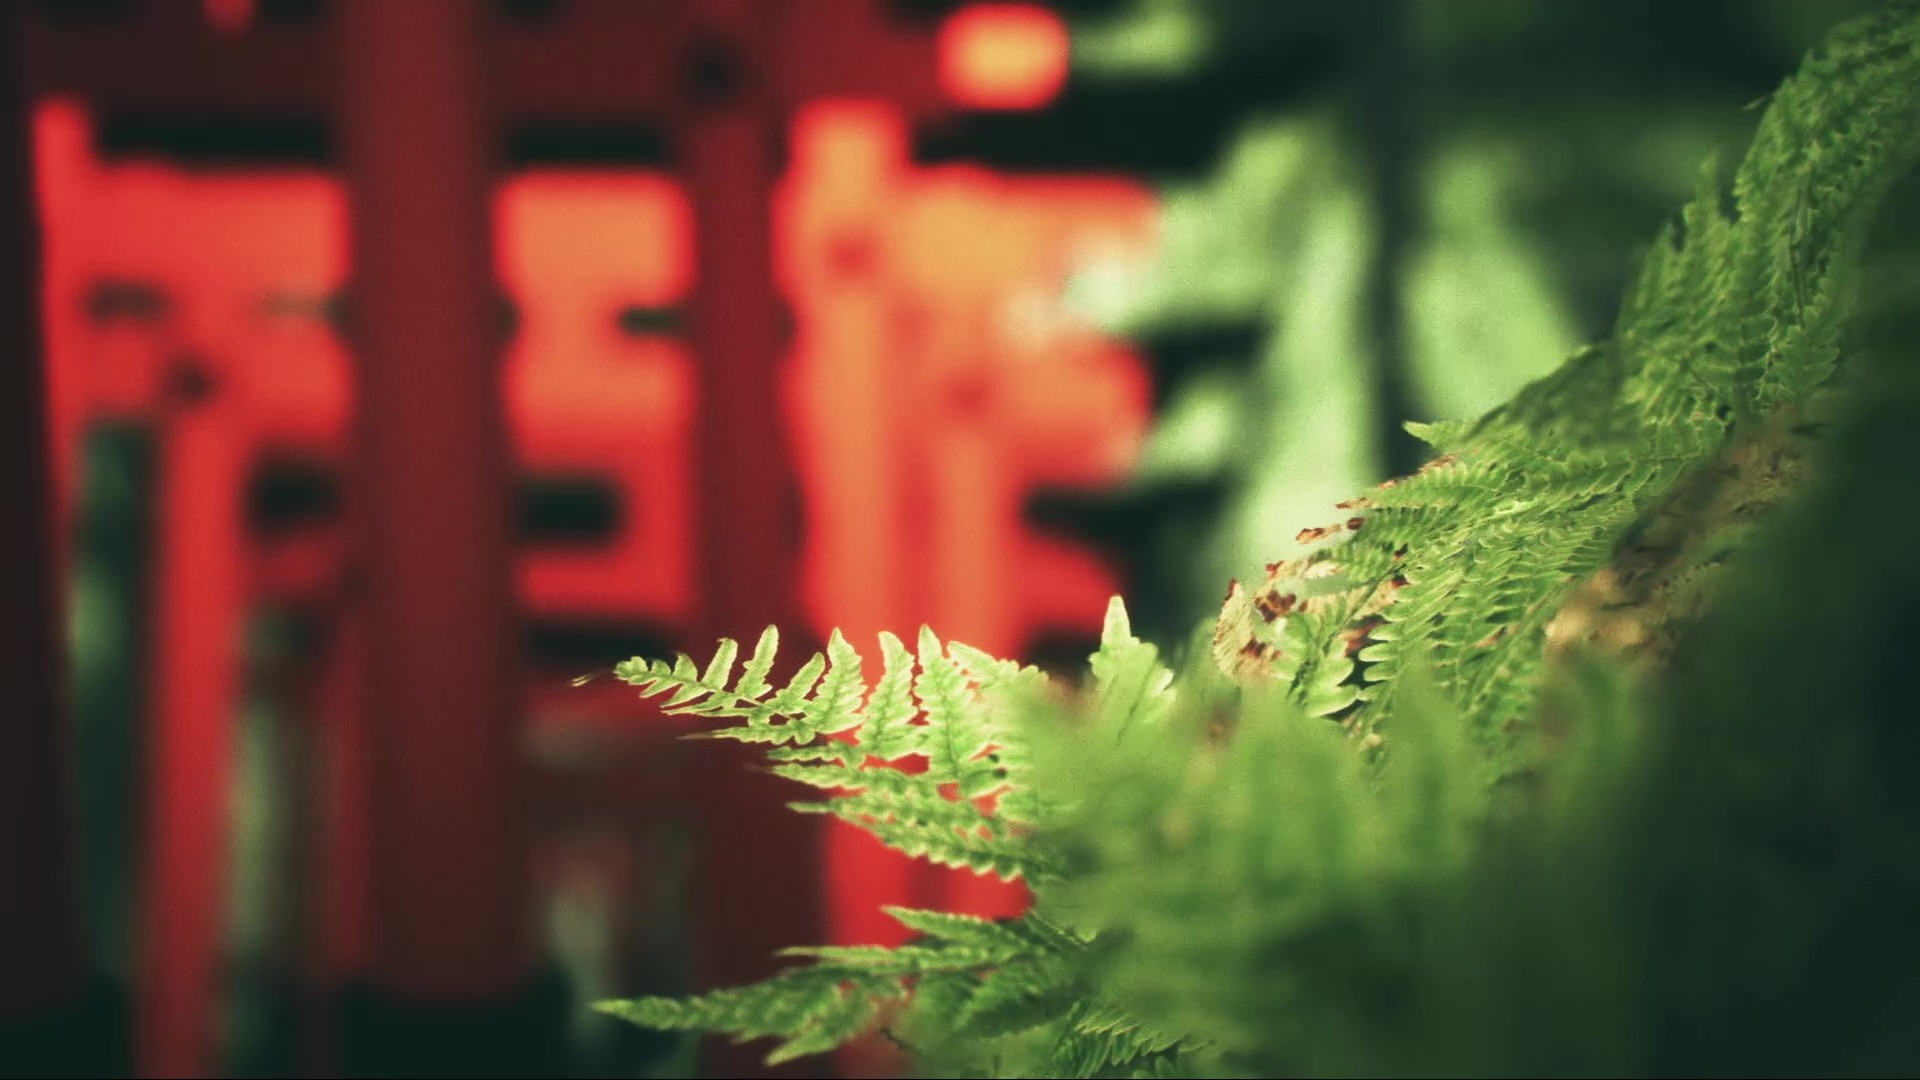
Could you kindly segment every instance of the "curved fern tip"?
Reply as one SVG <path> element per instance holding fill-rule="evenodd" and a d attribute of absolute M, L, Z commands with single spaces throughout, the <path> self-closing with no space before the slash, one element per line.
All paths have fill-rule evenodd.
<path fill-rule="evenodd" d="M 1131 640 L 1132 636 L 1129 616 L 1125 607 L 1123 597 L 1117 594 L 1110 598 L 1104 619 L 1102 637 L 1103 645 L 1119 645 Z"/>
<path fill-rule="evenodd" d="M 1405 432 L 1429 446 L 1438 447 L 1445 429 L 1443 425 L 1429 422 L 1406 421 L 1401 425 Z"/>

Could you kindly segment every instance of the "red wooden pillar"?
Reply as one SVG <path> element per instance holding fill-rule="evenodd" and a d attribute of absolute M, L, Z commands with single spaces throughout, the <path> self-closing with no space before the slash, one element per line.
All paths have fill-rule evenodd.
<path fill-rule="evenodd" d="M 720 635 L 751 642 L 769 622 L 783 626 L 790 663 L 808 644 L 797 639 L 797 491 L 782 395 L 782 305 L 774 284 L 771 228 L 776 142 L 782 119 L 770 61 L 783 17 L 806 17 L 805 7 L 757 0 L 693 0 L 682 61 L 684 113 L 677 128 L 677 149 L 696 229 L 696 277 L 689 308 L 700 390 L 695 450 L 701 597 L 700 648 Z M 709 759 L 702 808 L 695 961 L 704 985 L 734 985 L 769 975 L 776 949 L 817 940 L 821 925 L 818 889 L 818 835 L 811 820 L 784 809 L 793 792 L 778 780 L 743 767 L 751 755 L 721 753 Z M 705 1069 L 710 1075 L 764 1076 L 763 1047 L 743 1048 L 711 1043 Z"/>
<path fill-rule="evenodd" d="M 385 0 L 343 0 L 336 9 L 339 115 L 349 200 L 353 277 L 348 316 L 357 382 L 357 455 L 349 508 L 355 528 L 354 572 L 365 644 L 373 932 L 369 991 L 348 1008 L 347 1070 L 362 1074 L 519 1075 L 545 1069 L 547 996 L 536 992 L 528 862 L 524 847 L 510 512 L 510 456 L 498 365 L 503 325 L 492 270 L 489 230 L 493 162 L 483 58 L 488 6 L 477 0 L 401 3 Z"/>
<path fill-rule="evenodd" d="M 86 992 L 65 685 L 67 674 L 61 601 L 62 573 L 54 521 L 47 395 L 39 314 L 39 233 L 33 199 L 27 127 L 27 99 L 21 53 L 20 5 L 9 5 L 0 16 L 0 236 L 0 1055 L 39 1022 L 76 1008 Z"/>
<path fill-rule="evenodd" d="M 192 356 L 182 356 L 169 373 L 158 415 L 157 433 L 152 680 L 146 822 L 152 842 L 143 867 L 135 1060 L 137 1075 L 159 1078 L 213 1075 L 217 1066 L 217 1011 L 223 943 L 235 712 L 241 676 L 244 599 L 243 504 L 245 437 L 229 386 L 219 386 Z"/>

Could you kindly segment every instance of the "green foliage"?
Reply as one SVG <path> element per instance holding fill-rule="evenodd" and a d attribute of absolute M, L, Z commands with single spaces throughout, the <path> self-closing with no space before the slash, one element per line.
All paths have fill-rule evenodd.
<path fill-rule="evenodd" d="M 1324 531 L 1330 538 L 1307 559 L 1277 565 L 1258 589 L 1238 589 L 1223 614 L 1220 646 L 1227 663 L 1240 653 L 1267 663 L 1314 712 L 1334 712 L 1357 700 L 1356 726 L 1380 726 L 1407 658 L 1432 655 L 1438 681 L 1491 740 L 1529 717 L 1551 623 L 1573 591 L 1620 556 L 1620 546 L 1683 479 L 1727 464 L 1723 454 L 1771 422 L 1791 430 L 1810 393 L 1835 377 L 1849 277 L 1874 212 L 1920 143 L 1920 112 L 1912 104 L 1920 67 L 1912 15 L 1894 12 L 1848 25 L 1773 96 L 1733 186 L 1731 215 L 1711 166 L 1682 217 L 1683 233 L 1669 229 L 1654 244 L 1630 288 L 1610 340 L 1586 350 L 1475 423 L 1422 426 L 1417 432 L 1443 453 L 1418 474 L 1347 504 L 1354 516 Z M 1290 617 L 1266 619 L 1264 611 L 1293 605 L 1306 610 Z M 1350 654 L 1367 668 L 1351 680 Z"/>
<path fill-rule="evenodd" d="M 1708 169 L 1696 199 L 1646 256 L 1610 337 L 1477 421 L 1423 430 L 1442 454 L 1419 473 L 1348 505 L 1349 520 L 1306 535 L 1321 546 L 1231 594 L 1212 639 L 1175 675 L 1114 601 L 1084 687 L 1054 689 L 1039 672 L 921 632 L 914 652 L 883 634 L 881 677 L 869 688 L 857 652 L 838 635 L 779 689 L 770 682 L 778 639 L 770 629 L 736 678 L 737 644 L 723 640 L 712 661 L 630 661 L 618 674 L 674 711 L 729 722 L 705 735 L 764 744 L 775 771 L 828 793 L 800 808 L 837 815 L 910 855 L 1028 881 L 1036 900 L 1025 917 L 993 921 L 925 911 L 892 912 L 914 936 L 905 946 L 794 949 L 798 966 L 755 986 L 600 1006 L 649 1027 L 777 1039 L 774 1060 L 820 1052 L 881 1028 L 938 1076 L 1887 1074 L 1920 1066 L 1920 1040 L 1910 1032 L 1920 940 L 1906 928 L 1920 902 L 1920 803 L 1911 792 L 1910 662 L 1920 513 L 1884 493 L 1919 472 L 1920 381 L 1882 356 L 1845 363 L 1851 280 L 1872 214 L 1920 148 L 1920 8 L 1904 5 L 1844 27 L 1771 100 L 1728 194 Z"/>
<path fill-rule="evenodd" d="M 1256 689 L 1240 704 L 1232 731 L 1216 731 L 1187 698 L 1168 725 L 1106 735 L 1097 726 L 1041 774 L 1077 808 L 1053 834 L 1074 872 L 1042 894 L 1039 910 L 1108 947 L 1090 955 L 1091 981 L 1130 1015 L 1193 1037 L 1200 1074 L 1273 1075 L 1257 1067 L 1271 1056 L 1309 1074 L 1343 1070 L 1321 1050 L 1347 1046 L 1354 997 L 1366 997 L 1410 950 L 1420 888 L 1458 872 L 1485 811 L 1485 791 L 1466 764 L 1465 728 L 1432 693 L 1412 692 L 1399 729 L 1408 745 L 1389 783 L 1375 784 L 1347 738 L 1334 726 L 1309 722 L 1280 694 Z"/>
<path fill-rule="evenodd" d="M 735 680 L 738 643 L 724 638 L 703 671 L 684 653 L 669 661 L 628 660 L 615 673 L 648 696 L 667 695 L 666 712 L 739 721 L 703 736 L 771 745 L 768 756 L 778 775 L 832 792 L 826 801 L 795 805 L 801 811 L 833 814 L 868 831 L 891 848 L 944 865 L 995 873 L 1004 879 L 1045 874 L 1048 860 L 1016 837 L 1017 826 L 1034 814 L 1032 791 L 1016 784 L 1025 763 L 1025 744 L 1008 729 L 1008 715 L 1046 682 L 1039 669 L 1001 661 L 963 644 L 944 645 L 929 628 L 921 628 L 916 658 L 891 633 L 879 635 L 885 670 L 870 696 L 861 674 L 861 655 L 835 632 L 824 655 L 814 654 L 778 691 L 768 682 L 778 645 L 777 630 L 769 627 Z M 909 756 L 925 760 L 925 771 L 910 774 L 891 765 Z M 1004 812 L 991 812 L 980 804 L 995 799 L 1006 804 Z"/>

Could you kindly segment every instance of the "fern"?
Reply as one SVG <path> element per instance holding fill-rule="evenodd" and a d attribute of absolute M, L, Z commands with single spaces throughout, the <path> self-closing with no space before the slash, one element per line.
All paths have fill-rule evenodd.
<path fill-rule="evenodd" d="M 822 947 L 787 949 L 783 955 L 813 961 L 760 983 L 685 999 L 649 998 L 600 1004 L 599 1011 L 656 1029 L 717 1031 L 744 1040 L 774 1036 L 782 1040 L 769 1057 L 770 1063 L 826 1051 L 870 1030 L 885 1011 L 904 1002 L 912 985 L 936 982 L 971 990 L 988 985 L 980 976 L 1035 963 L 1034 958 L 1080 947 L 1079 941 L 1029 919 L 997 922 L 949 914 L 890 908 L 887 912 L 916 935 L 912 943 L 896 948 L 862 947 Z"/>
<path fill-rule="evenodd" d="M 1101 647 L 1089 660 L 1095 696 L 1094 709 L 1099 726 L 1122 732 L 1136 724 L 1150 724 L 1163 717 L 1172 700 L 1170 689 L 1172 674 L 1160 662 L 1157 648 L 1134 638 L 1124 605 L 1116 598 L 1109 606 L 1103 626 Z"/>
<path fill-rule="evenodd" d="M 778 649 L 778 631 L 769 627 L 735 680 L 738 643 L 724 638 L 703 670 L 686 654 L 667 660 L 632 660 L 617 666 L 615 674 L 646 696 L 665 696 L 667 713 L 737 721 L 695 736 L 768 744 L 772 772 L 834 793 L 826 801 L 796 805 L 797 810 L 836 815 L 903 853 L 1008 879 L 1045 875 L 1047 862 L 1015 837 L 1015 820 L 980 808 L 979 799 L 996 796 L 1018 809 L 1033 800 L 1016 785 L 1024 752 L 1005 724 L 1010 711 L 1044 679 L 1037 669 L 1004 663 L 963 645 L 947 646 L 923 627 L 916 658 L 892 634 L 879 635 L 885 670 L 871 692 L 862 676 L 860 655 L 836 630 L 824 655 L 815 654 L 777 691 L 768 680 Z M 913 774 L 890 766 L 916 755 L 927 760 L 925 771 Z"/>
<path fill-rule="evenodd" d="M 920 631 L 914 649 L 881 634 L 881 677 L 869 687 L 857 652 L 838 634 L 778 689 L 771 682 L 779 639 L 770 628 L 736 675 L 738 644 L 723 640 L 703 669 L 688 657 L 621 664 L 618 674 L 673 712 L 723 722 L 703 735 L 765 745 L 773 772 L 827 794 L 797 809 L 834 815 L 915 856 L 1030 883 L 1034 911 L 1006 921 L 894 909 L 914 938 L 902 947 L 818 947 L 789 952 L 801 964 L 763 983 L 686 998 L 604 1003 L 602 1010 L 646 1026 L 778 1039 L 772 1061 L 823 1051 L 878 1029 L 951 1073 L 1082 1077 L 1396 1073 L 1460 1062 L 1557 1069 L 1618 1066 L 1633 1010 L 1673 992 L 1604 947 L 1622 917 L 1593 897 L 1659 833 L 1583 828 L 1579 807 L 1621 814 L 1624 771 L 1640 751 L 1613 722 L 1640 709 L 1632 665 L 1593 667 L 1595 655 L 1667 664 L 1685 630 L 1714 606 L 1729 565 L 1800 483 L 1833 388 L 1843 385 L 1850 280 L 1870 216 L 1920 148 L 1920 8 L 1908 3 L 1843 28 L 1773 96 L 1728 192 L 1710 165 L 1695 198 L 1643 259 L 1610 336 L 1475 422 L 1418 427 L 1439 454 L 1416 474 L 1341 505 L 1342 521 L 1300 533 L 1306 556 L 1273 564 L 1257 587 L 1233 584 L 1202 660 L 1176 678 L 1114 600 L 1080 692 L 1052 689 L 1038 671 Z M 1547 986 L 1561 964 L 1594 985 L 1541 1029 L 1589 1059 L 1530 1058 L 1541 1037 L 1522 1028 L 1538 1002 L 1472 982 L 1459 994 L 1434 972 Z M 1582 746 L 1530 817 L 1500 814 L 1488 781 L 1527 775 L 1566 737 Z M 1723 790 L 1745 791 L 1737 754 L 1724 753 Z M 1677 940 L 1647 954 L 1712 949 Z M 1675 765 L 1669 796 L 1692 775 Z"/>
<path fill-rule="evenodd" d="M 1920 76 L 1920 25 L 1910 4 L 1844 27 L 1773 95 L 1727 200 L 1711 164 L 1679 225 L 1657 239 L 1633 280 L 1611 335 L 1473 424 L 1412 425 L 1440 454 L 1417 474 L 1342 505 L 1346 519 L 1299 536 L 1315 549 L 1301 559 L 1273 564 L 1262 584 L 1232 587 L 1218 623 L 1217 661 L 1240 677 L 1275 678 L 1312 714 L 1338 717 L 1356 729 L 1384 730 L 1400 672 L 1411 657 L 1431 658 L 1438 679 L 1499 754 L 1495 767 L 1510 772 L 1523 762 L 1512 735 L 1533 709 L 1550 624 L 1577 590 L 1622 558 L 1663 504 L 1687 504 L 1701 475 L 1740 466 L 1741 447 L 1763 442 L 1790 466 L 1805 455 L 1811 394 L 1842 377 L 1840 340 L 1858 250 L 1882 198 L 1920 149 L 1920 112 L 1912 104 Z M 1778 484 L 1736 503 L 1741 520 L 1761 514 L 1785 489 Z M 1782 470 L 1750 469 L 1734 485 L 1752 495 Z M 1731 519 L 1702 523 L 1709 532 L 1742 523 Z"/>
<path fill-rule="evenodd" d="M 794 804 L 800 811 L 833 814 L 910 856 L 1041 885 L 1058 874 L 1058 859 L 1029 834 L 1051 811 L 1033 784 L 1025 716 L 1045 707 L 1046 681 L 1038 669 L 997 658 L 922 628 L 915 654 L 889 633 L 879 636 L 883 673 L 869 689 L 858 653 L 837 633 L 779 689 L 769 679 L 778 654 L 778 632 L 770 627 L 736 676 L 738 643 L 723 639 L 704 668 L 688 657 L 624 662 L 615 673 L 647 696 L 664 698 L 666 712 L 733 722 L 695 735 L 767 744 L 772 772 L 830 793 L 826 800 Z M 999 923 L 939 913 L 890 909 L 916 939 L 902 948 L 807 948 L 787 953 L 812 962 L 760 984 L 681 1000 L 654 998 L 604 1004 L 603 1011 L 645 1026 L 781 1039 L 770 1061 L 819 1052 L 867 1032 L 908 999 L 950 1001 L 955 1029 L 983 1039 L 1012 1038 L 1066 1022 L 1047 1058 L 1059 1057 L 1070 1075 L 1096 1075 L 1170 1058 L 1180 1040 L 1128 1035 L 1136 1029 L 1112 1022 L 1082 1032 L 1065 1018 L 1082 999 L 1085 940 L 1036 916 Z M 1171 702 L 1170 677 L 1153 647 L 1135 638 L 1117 597 L 1110 606 L 1089 690 L 1103 723 L 1117 730 L 1151 726 L 1163 718 Z M 926 759 L 920 773 L 895 767 L 912 756 Z"/>

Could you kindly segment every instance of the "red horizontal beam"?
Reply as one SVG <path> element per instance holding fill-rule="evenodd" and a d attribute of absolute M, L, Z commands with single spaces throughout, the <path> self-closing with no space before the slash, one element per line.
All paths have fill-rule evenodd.
<path fill-rule="evenodd" d="M 78 96 L 102 110 L 324 115 L 331 112 L 334 60 L 325 19 L 296 25 L 256 21 L 242 33 L 226 33 L 208 21 L 199 5 L 145 0 L 122 19 L 108 21 L 30 21 L 27 41 L 35 92 Z M 499 26 L 490 81 L 493 113 L 508 125 L 535 119 L 617 122 L 661 121 L 670 117 L 685 97 L 687 47 L 702 38 L 702 26 L 683 0 L 574 0 L 550 23 Z M 919 120 L 939 109 L 933 34 L 889 24 L 880 0 L 756 0 L 771 20 L 779 22 L 781 47 L 762 72 L 772 74 L 766 89 L 783 106 L 825 96 L 885 99 Z"/>

